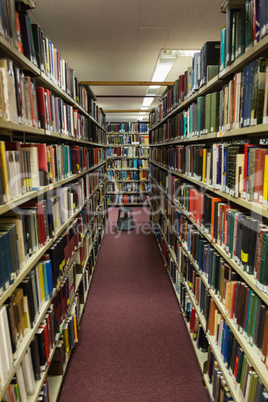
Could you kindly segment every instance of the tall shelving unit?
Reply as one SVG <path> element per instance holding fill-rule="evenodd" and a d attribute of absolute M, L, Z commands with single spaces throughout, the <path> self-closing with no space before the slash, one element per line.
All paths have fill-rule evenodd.
<path fill-rule="evenodd" d="M 149 150 L 148 133 L 129 132 L 119 133 L 107 132 L 107 146 L 106 150 L 107 156 L 107 167 L 108 179 L 107 192 L 108 206 L 129 205 L 134 206 L 144 205 L 148 204 L 149 184 L 148 171 L 149 173 Z"/>
<path fill-rule="evenodd" d="M 173 134 L 169 139 L 168 130 L 163 127 L 179 114 L 187 113 L 190 107 L 198 98 L 222 89 L 233 77 L 236 73 L 240 72 L 251 62 L 262 56 L 267 54 L 268 37 L 264 36 L 241 56 L 221 71 L 210 81 L 195 92 L 186 94 L 182 102 L 161 119 L 161 108 L 152 114 L 150 133 L 150 157 L 151 223 L 173 287 L 179 302 L 204 378 L 211 400 L 214 400 L 215 392 L 213 378 L 217 378 L 213 370 L 220 370 L 220 383 L 226 388 L 225 392 L 232 397 L 234 401 L 254 400 L 254 393 L 247 400 L 231 369 L 227 364 L 217 337 L 218 326 L 214 335 L 209 334 L 207 310 L 201 310 L 200 288 L 212 300 L 228 329 L 233 335 L 250 368 L 250 378 L 258 377 L 263 386 L 263 391 L 268 390 L 268 358 L 260 347 L 256 346 L 244 331 L 237 324 L 237 317 L 231 317 L 221 296 L 202 267 L 193 247 L 194 241 L 192 236 L 199 236 L 232 270 L 239 279 L 252 294 L 259 299 L 264 311 L 268 310 L 268 298 L 267 287 L 261 284 L 256 276 L 243 267 L 239 257 L 231 258 L 228 248 L 212 237 L 211 230 L 204 226 L 202 220 L 196 211 L 201 198 L 196 199 L 195 210 L 191 206 L 191 189 L 202 195 L 207 193 L 220 199 L 222 203 L 256 219 L 261 223 L 267 223 L 268 209 L 264 202 L 249 201 L 244 193 L 241 197 L 219 184 L 206 181 L 204 171 L 199 176 L 197 167 L 180 172 L 181 165 L 175 150 L 179 147 L 190 150 L 194 146 L 208 149 L 214 144 L 236 144 L 250 141 L 256 146 L 267 143 L 267 123 L 241 128 L 223 127 L 219 130 L 200 135 L 190 134 Z M 196 340 L 196 332 L 191 328 L 191 312 L 195 314 L 194 318 L 202 329 L 207 340 L 209 352 L 201 353 Z M 227 31 L 231 8 L 243 9 L 247 2 L 226 0 L 221 11 L 227 13 Z M 189 189 L 189 193 L 176 193 L 175 181 Z M 173 159 L 169 159 L 169 151 L 175 155 Z M 212 351 L 215 361 L 210 360 Z M 208 375 L 212 366 L 212 376 Z M 177 219 L 182 219 L 182 226 Z"/>
<path fill-rule="evenodd" d="M 66 300 L 67 310 L 58 327 L 53 323 L 55 339 L 50 346 L 49 356 L 45 369 L 40 371 L 40 379 L 35 381 L 34 391 L 31 395 L 27 395 L 28 401 L 36 401 L 45 383 L 50 401 L 56 401 L 72 349 L 66 354 L 63 375 L 49 375 L 50 365 L 53 361 L 53 357 L 63 337 L 63 331 L 69 320 L 71 315 L 76 317 L 78 327 L 86 304 L 87 296 L 103 234 L 107 217 L 106 188 L 107 184 L 106 157 L 106 131 L 104 127 L 104 115 L 100 109 L 97 115 L 98 121 L 74 99 L 68 94 L 27 58 L 18 51 L 7 39 L 0 35 L 1 56 L 10 58 L 15 65 L 33 76 L 38 86 L 46 88 L 80 113 L 89 123 L 89 139 L 49 130 L 3 120 L 0 121 L 0 140 L 5 141 L 16 141 L 22 143 L 42 143 L 56 145 L 80 146 L 91 151 L 92 159 L 88 161 L 87 166 L 78 166 L 78 173 L 70 172 L 64 179 L 47 184 L 0 205 L 0 223 L 5 214 L 21 210 L 26 202 L 48 199 L 64 186 L 78 186 L 75 191 L 81 191 L 80 204 L 73 200 L 72 210 L 65 216 L 65 220 L 59 222 L 54 233 L 46 239 L 45 244 L 33 252 L 21 265 L 19 271 L 12 276 L 12 282 L 3 292 L 0 297 L 0 310 L 4 309 L 9 299 L 15 291 L 19 289 L 22 282 L 56 243 L 72 230 L 79 221 L 82 225 L 75 234 L 78 243 L 70 248 L 70 256 L 61 264 L 61 272 L 53 289 L 52 295 L 42 303 L 35 319 L 34 325 L 27 330 L 24 337 L 20 341 L 14 355 L 14 361 L 7 363 L 11 366 L 7 379 L 1 378 L 0 385 L 0 400 L 6 397 L 8 401 L 16 391 L 12 383 L 21 367 L 26 354 L 39 329 L 50 314 L 56 311 L 55 302 L 58 294 L 72 271 L 73 275 L 74 287 L 70 290 L 70 298 Z M 30 8 L 36 5 L 34 0 L 24 0 L 23 7 Z M 3 359 L 3 351 L 1 346 L 1 367 L 6 363 Z M 9 326 L 6 333 L 8 338 L 10 331 Z"/>

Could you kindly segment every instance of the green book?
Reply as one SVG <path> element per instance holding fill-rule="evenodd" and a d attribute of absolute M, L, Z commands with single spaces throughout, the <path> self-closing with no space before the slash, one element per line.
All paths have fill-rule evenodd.
<path fill-rule="evenodd" d="M 237 44 L 236 48 L 237 48 L 236 58 L 240 57 L 241 55 L 245 53 L 245 10 L 243 9 L 239 11 L 237 15 L 237 29 L 238 37 Z"/>
<path fill-rule="evenodd" d="M 241 374 L 240 387 L 241 391 L 243 387 L 243 384 L 245 380 L 246 365 L 248 364 L 247 361 L 246 355 L 244 355 L 243 359 L 242 368 Z"/>
<path fill-rule="evenodd" d="M 218 73 L 218 69 L 219 69 L 218 65 L 208 65 L 207 68 L 207 82 L 208 82 L 214 78 Z"/>
<path fill-rule="evenodd" d="M 211 110 L 210 114 L 211 118 L 210 119 L 210 123 L 209 132 L 217 132 L 219 129 L 219 92 L 215 92 L 211 94 Z"/>
<path fill-rule="evenodd" d="M 250 338 L 251 328 L 255 306 L 255 305 L 257 302 L 257 298 L 255 294 L 256 293 L 251 293 L 251 297 L 250 304 L 249 315 L 246 330 L 247 335 L 248 339 Z"/>
<path fill-rule="evenodd" d="M 255 333 L 257 316 L 259 317 L 260 308 L 261 302 L 260 298 L 256 296 L 254 299 L 254 304 L 252 312 L 252 316 L 250 332 L 250 337 L 249 341 L 251 346 L 253 345 L 254 337 Z"/>
<path fill-rule="evenodd" d="M 198 97 L 197 100 L 197 111 L 196 128 L 197 136 L 201 135 L 200 134 L 201 118 L 201 106 L 202 98 L 204 97 Z"/>
<path fill-rule="evenodd" d="M 210 129 L 211 111 L 211 104 L 212 94 L 210 93 L 211 94 L 207 94 L 205 98 L 205 134 L 210 133 Z"/>
<path fill-rule="evenodd" d="M 262 254 L 261 263 L 260 276 L 259 281 L 262 285 L 264 282 L 265 269 L 266 263 L 267 252 L 268 242 L 268 233 L 264 233 L 263 238 Z"/>

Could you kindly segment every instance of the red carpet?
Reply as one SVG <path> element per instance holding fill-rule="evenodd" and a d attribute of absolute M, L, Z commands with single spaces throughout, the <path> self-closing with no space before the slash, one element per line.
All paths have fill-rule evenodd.
<path fill-rule="evenodd" d="M 117 209 L 109 210 L 109 218 L 114 223 L 109 223 L 101 247 L 85 311 L 78 336 L 79 340 L 72 354 L 60 398 L 60 402 L 78 401 L 111 402 L 150 402 L 193 401 L 206 402 L 210 400 L 207 392 L 202 386 L 202 378 L 200 369 L 180 312 L 177 300 L 164 267 L 154 236 L 149 233 L 149 222 L 148 209 L 137 208 L 133 210 L 137 230 L 130 232 L 117 232 L 115 228 L 117 217 Z"/>

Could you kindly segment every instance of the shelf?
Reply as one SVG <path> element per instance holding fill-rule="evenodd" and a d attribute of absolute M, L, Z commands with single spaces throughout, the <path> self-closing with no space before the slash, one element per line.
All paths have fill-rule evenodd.
<path fill-rule="evenodd" d="M 108 203 L 108 207 L 111 206 L 109 207 L 113 206 L 111 207 L 122 206 L 141 206 L 141 205 L 145 206 L 149 206 L 149 204 L 145 202 L 142 202 L 138 203 Z"/>
<path fill-rule="evenodd" d="M 35 391 L 34 395 L 28 396 L 27 401 L 28 402 L 34 402 L 36 401 L 41 390 L 44 382 L 47 376 L 48 371 L 50 366 L 48 365 L 46 369 L 41 374 L 41 379 L 35 382 L 36 386 L 35 387 Z M 60 334 L 57 334 L 56 337 L 55 343 L 53 349 L 52 349 L 49 357 L 49 361 L 52 361 L 60 336 Z"/>
<path fill-rule="evenodd" d="M 225 308 L 211 289 L 210 289 L 206 279 L 204 281 L 204 275 L 201 274 L 199 269 L 188 250 L 184 248 L 184 249 L 190 258 L 195 267 L 196 271 L 200 274 L 201 279 L 209 290 L 217 306 L 219 311 L 230 328 L 235 337 L 246 354 L 251 364 L 263 383 L 265 388 L 268 389 L 268 381 L 267 370 L 264 363 L 260 362 L 260 356 L 255 352 L 253 347 L 250 346 L 242 335 L 237 330 L 233 322 L 225 313 Z M 207 334 L 205 318 L 201 312 L 199 307 L 196 303 L 195 297 L 186 281 L 182 277 L 182 281 L 185 287 L 197 314 L 200 322 L 211 346 L 220 368 L 223 373 L 233 397 L 237 401 L 243 401 L 239 392 L 237 392 L 238 388 L 225 365 L 222 359 L 220 351 L 214 337 Z M 176 256 L 174 250 L 168 246 L 168 249 L 178 269 Z M 172 281 L 171 282 L 177 296 L 176 289 Z M 160 226 L 161 234 L 165 237 Z"/>
<path fill-rule="evenodd" d="M 238 198 L 231 196 L 225 192 L 216 189 L 212 186 L 199 180 L 184 174 L 181 174 L 175 171 L 169 169 L 151 160 L 150 159 L 150 163 L 151 163 L 168 172 L 176 176 L 184 179 L 197 185 L 198 186 L 208 190 L 227 200 L 232 202 L 250 211 L 260 215 L 268 219 L 268 208 L 263 206 L 262 204 L 257 203 L 248 201 L 244 199 L 238 197 Z"/>
<path fill-rule="evenodd" d="M 33 64 L 27 57 L 23 55 L 2 36 L 0 36 L 0 47 L 12 60 L 16 64 L 28 71 L 34 74 L 34 76 L 38 76 L 40 75 L 40 71 L 38 67 Z"/>
<path fill-rule="evenodd" d="M 148 149 L 150 145 L 148 144 L 106 144 L 106 147 L 145 147 L 147 148 L 148 146 Z"/>
<path fill-rule="evenodd" d="M 143 194 L 147 194 L 150 192 L 148 191 L 138 190 L 136 191 L 130 191 L 132 192 L 125 191 L 111 192 L 107 191 L 107 195 L 111 194 L 110 195 L 126 194 L 136 194 L 138 195 Z"/>
<path fill-rule="evenodd" d="M 53 243 L 60 235 L 69 225 L 81 211 L 94 194 L 103 183 L 107 179 L 105 178 L 92 193 L 79 208 L 70 218 L 70 219 L 61 226 L 54 237 L 48 241 L 46 245 L 42 247 L 26 261 L 20 272 L 17 277 L 14 281 L 4 293 L 0 298 L 0 306 L 5 302 L 8 297 L 12 294 L 15 289 L 28 273 L 40 259 L 44 253 L 48 250 Z"/>
<path fill-rule="evenodd" d="M 39 190 L 27 192 L 23 195 L 20 197 L 0 206 L 0 215 L 4 214 L 6 212 L 19 206 L 28 201 L 40 196 L 41 195 L 47 192 L 57 188 L 82 176 L 90 172 L 91 171 L 96 169 L 106 163 L 106 160 L 78 174 L 75 174 L 69 177 L 58 182 L 53 183 L 46 186 L 41 187 Z"/>
<path fill-rule="evenodd" d="M 53 296 L 51 299 L 44 303 L 38 315 L 38 319 L 35 323 L 34 328 L 29 331 L 23 338 L 18 351 L 19 356 L 14 362 L 14 367 L 12 372 L 5 386 L 1 391 L 2 395 L 4 395 L 6 391 L 8 386 L 12 379 L 32 340 L 36 331 L 39 327 L 47 311 L 59 286 L 63 281 L 72 265 L 76 254 L 79 250 L 80 247 L 78 247 L 74 254 L 65 271 L 64 275 L 60 278 L 60 282 L 57 286 L 53 291 Z M 49 368 L 49 364 L 46 369 L 41 376 L 41 380 L 38 381 L 36 386 L 35 395 L 30 397 L 30 401 L 35 401 L 41 389 L 47 373 Z M 59 333 L 54 347 L 51 352 L 49 361 L 51 361 L 55 352 L 57 343 L 59 339 Z M 85 261 L 83 269 L 85 269 L 89 256 L 92 250 L 92 245 L 91 245 L 86 261 Z M 63 327 L 66 320 L 67 320 L 68 316 L 67 316 L 61 325 L 61 329 Z M 92 244 L 98 234 L 98 230 L 97 232 L 92 240 Z M 74 302 L 75 298 L 74 296 L 70 304 L 71 306 Z M 76 288 L 76 292 L 77 290 L 80 282 L 78 282 Z M 82 280 L 82 274 L 80 280 Z"/>
<path fill-rule="evenodd" d="M 111 168 L 107 167 L 107 170 L 112 171 L 138 171 L 140 170 L 145 171 L 149 171 L 149 168 Z"/>
<path fill-rule="evenodd" d="M 133 132 L 107 132 L 106 131 L 107 135 L 113 136 L 124 135 L 141 135 L 148 136 L 149 134 L 149 132 L 145 133 Z"/>
<path fill-rule="evenodd" d="M 107 160 L 110 159 L 140 159 L 138 160 L 143 159 L 149 159 L 149 156 L 138 156 L 134 157 L 124 156 L 107 156 Z"/>
<path fill-rule="evenodd" d="M 117 179 L 119 180 L 107 180 L 108 184 L 109 182 L 111 183 L 122 182 L 124 183 L 135 182 L 139 183 L 137 182 L 149 182 L 151 181 L 146 179 L 134 180 L 121 180 Z"/>
<path fill-rule="evenodd" d="M 257 44 L 253 46 L 231 64 L 222 71 L 219 74 L 219 79 L 224 79 L 228 77 L 229 75 L 234 74 L 240 71 L 254 59 L 255 59 L 264 52 L 267 51 L 268 43 L 268 36 L 266 36 L 260 40 Z"/>
<path fill-rule="evenodd" d="M 175 139 L 175 140 L 156 143 L 150 144 L 150 147 L 168 146 L 172 145 L 183 144 L 183 143 L 187 144 L 192 142 L 196 142 L 201 143 L 204 141 L 211 141 L 213 140 L 218 141 L 220 140 L 237 138 L 239 141 L 239 137 L 247 137 L 258 136 L 263 138 L 268 136 L 267 131 L 268 133 L 268 124 L 261 124 L 243 128 L 227 130 L 222 131 L 224 132 L 216 132 L 202 135 L 198 136 L 189 137 L 182 139 Z"/>
<path fill-rule="evenodd" d="M 218 87 L 220 87 L 221 81 L 220 83 L 219 78 L 217 74 L 213 79 L 212 79 L 206 84 L 200 88 L 193 94 L 189 95 L 181 104 L 177 106 L 170 112 L 159 122 L 158 122 L 151 127 L 150 126 L 150 131 L 151 131 L 160 125 L 161 125 L 171 117 L 176 114 L 185 109 L 185 107 L 193 102 L 197 97 L 202 96 L 213 91 Z"/>
<path fill-rule="evenodd" d="M 268 294 L 265 293 L 258 288 L 255 282 L 253 275 L 251 275 L 242 270 L 240 266 L 236 264 L 233 260 L 228 257 L 224 249 L 220 246 L 211 241 L 211 236 L 204 232 L 203 230 L 189 215 L 179 204 L 170 198 L 167 193 L 163 190 L 161 186 L 158 185 L 156 181 L 152 177 L 152 179 L 157 186 L 174 205 L 192 222 L 197 229 L 208 241 L 229 264 L 245 281 L 260 298 L 268 305 Z"/>

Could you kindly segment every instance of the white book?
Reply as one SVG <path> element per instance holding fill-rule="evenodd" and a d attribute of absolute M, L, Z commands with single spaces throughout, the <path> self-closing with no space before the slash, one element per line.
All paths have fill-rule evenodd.
<path fill-rule="evenodd" d="M 22 361 L 20 365 L 18 368 L 16 373 L 17 381 L 20 397 L 20 401 L 23 402 L 27 402 L 27 394 L 24 380 L 22 368 Z"/>
<path fill-rule="evenodd" d="M 38 151 L 37 147 L 33 146 L 34 147 L 24 147 L 22 148 L 22 152 L 29 152 L 29 159 L 30 175 L 32 183 L 32 190 L 38 190 L 40 186 L 39 177 L 39 172 L 38 155 Z"/>
<path fill-rule="evenodd" d="M 6 358 L 7 364 L 8 376 L 12 371 L 14 366 L 13 361 L 13 357 L 11 343 L 10 332 L 7 313 L 7 308 L 6 306 L 2 306 L 0 310 L 0 324 L 1 332 L 3 332 L 3 339 Z"/>
<path fill-rule="evenodd" d="M 34 395 L 35 391 L 35 381 L 33 367 L 30 350 L 29 347 L 22 360 L 22 367 L 24 382 L 27 395 Z"/>
<path fill-rule="evenodd" d="M 0 387 L 2 388 L 6 383 L 11 372 L 13 368 L 13 366 L 11 367 L 11 360 L 13 362 L 12 352 L 11 347 L 10 338 L 9 327 L 6 327 L 5 322 L 6 324 L 5 315 L 7 319 L 7 317 L 6 306 L 2 306 L 0 310 Z M 11 354 L 12 359 L 10 360 L 9 353 L 7 348 L 6 345 L 8 342 L 8 337 L 9 337 L 9 339 Z"/>
<path fill-rule="evenodd" d="M 12 62 L 6 59 L 2 59 L 0 62 L 0 70 L 2 77 L 3 89 L 4 95 L 5 109 L 5 113 L 4 120 L 14 122 L 18 121 L 17 109 L 14 78 L 13 66 Z"/>

